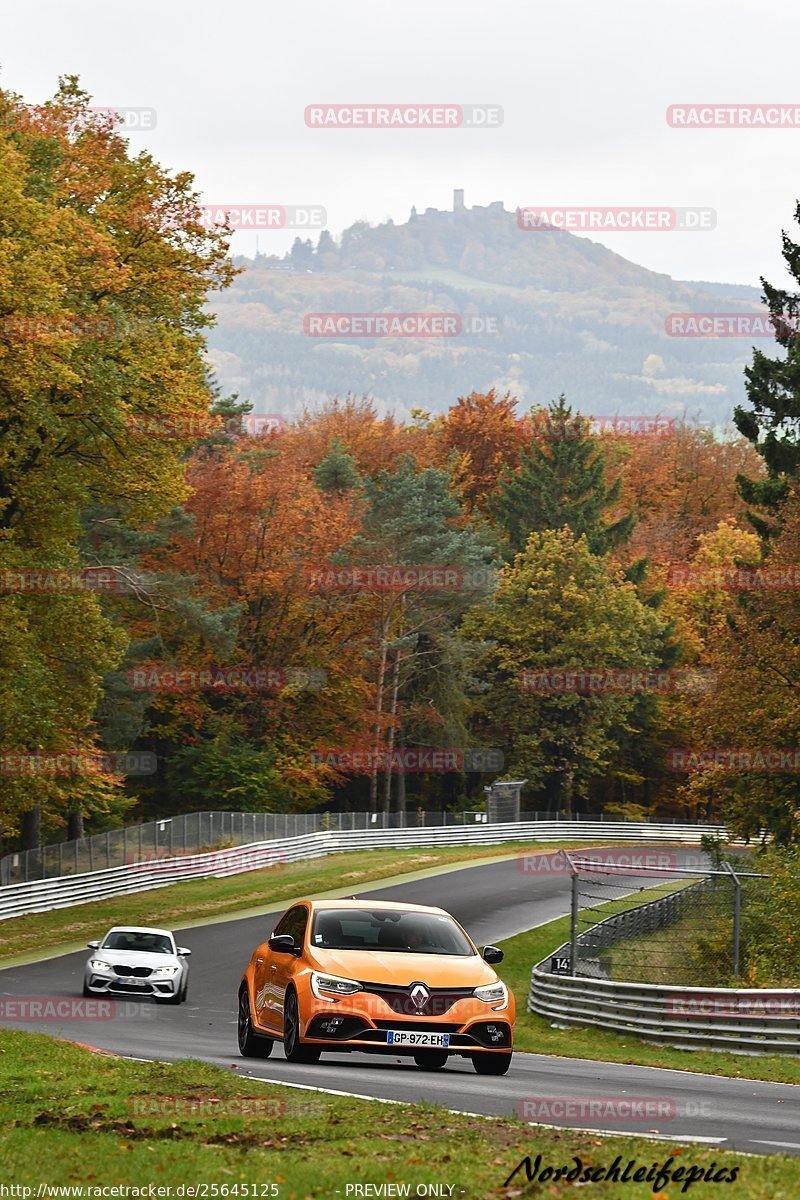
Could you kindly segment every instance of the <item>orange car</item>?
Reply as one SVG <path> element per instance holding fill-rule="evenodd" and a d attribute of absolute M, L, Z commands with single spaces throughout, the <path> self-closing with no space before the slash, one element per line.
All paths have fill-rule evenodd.
<path fill-rule="evenodd" d="M 489 964 L 502 961 L 503 951 L 488 945 L 481 954 L 460 925 L 440 908 L 356 899 L 304 901 L 291 907 L 280 919 L 268 941 L 257 947 L 243 976 L 239 992 L 238 1039 L 242 1056 L 267 1057 L 275 1041 L 282 1041 L 287 1061 L 315 1063 L 323 1050 L 409 1054 L 422 1069 L 440 1069 L 451 1054 L 470 1058 L 478 1074 L 503 1075 L 511 1065 L 515 999 Z"/>

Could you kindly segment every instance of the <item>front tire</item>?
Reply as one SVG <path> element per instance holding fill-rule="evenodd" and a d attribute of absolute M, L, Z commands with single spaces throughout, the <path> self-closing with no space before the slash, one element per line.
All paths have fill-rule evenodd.
<path fill-rule="evenodd" d="M 499 1076 L 507 1073 L 511 1064 L 512 1054 L 492 1053 L 477 1053 L 472 1056 L 473 1067 L 478 1075 L 490 1075 Z"/>
<path fill-rule="evenodd" d="M 439 1070 L 444 1067 L 449 1056 L 446 1052 L 434 1050 L 428 1051 L 421 1051 L 413 1055 L 414 1060 L 418 1068 L 429 1071 Z"/>
<path fill-rule="evenodd" d="M 292 990 L 287 992 L 284 1007 L 284 1052 L 286 1060 L 290 1062 L 311 1064 L 319 1061 L 322 1048 L 305 1045 L 301 1042 L 299 1028 L 299 1010 L 296 993 Z"/>
<path fill-rule="evenodd" d="M 237 1035 L 240 1054 L 244 1057 L 266 1058 L 271 1054 L 273 1046 L 272 1039 L 257 1036 L 253 1031 L 248 990 L 244 985 L 240 990 L 237 1023 Z"/>

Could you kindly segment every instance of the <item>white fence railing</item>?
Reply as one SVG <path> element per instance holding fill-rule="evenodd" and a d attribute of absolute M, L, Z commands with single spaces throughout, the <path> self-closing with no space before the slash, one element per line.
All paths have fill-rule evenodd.
<path fill-rule="evenodd" d="M 704 834 L 725 836 L 723 827 L 691 825 L 579 821 L 487 823 L 470 826 L 416 827 L 346 831 L 322 831 L 304 836 L 276 839 L 213 852 L 145 860 L 114 868 L 0 887 L 0 920 L 96 901 L 111 897 L 167 886 L 192 878 L 223 877 L 340 852 L 368 849 L 452 845 L 498 845 L 510 842 L 532 843 L 588 840 L 600 845 L 612 842 L 685 842 L 697 844 Z"/>

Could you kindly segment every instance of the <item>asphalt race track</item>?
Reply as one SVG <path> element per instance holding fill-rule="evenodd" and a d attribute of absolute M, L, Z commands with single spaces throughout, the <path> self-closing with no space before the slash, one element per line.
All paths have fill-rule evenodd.
<path fill-rule="evenodd" d="M 188 1001 L 178 1008 L 118 999 L 118 1015 L 109 1020 L 3 1022 L 16 1028 L 32 1029 L 133 1057 L 164 1060 L 198 1058 L 255 1078 L 396 1101 L 424 1100 L 469 1113 L 529 1117 L 525 1105 L 540 1099 L 657 1098 L 669 1115 L 651 1120 L 581 1120 L 572 1115 L 541 1117 L 544 1123 L 700 1142 L 759 1154 L 783 1152 L 800 1155 L 800 1090 L 792 1086 L 617 1064 L 516 1053 L 508 1076 L 495 1078 L 476 1075 L 467 1059 L 454 1058 L 438 1073 L 423 1072 L 403 1060 L 358 1054 L 328 1055 L 313 1067 L 286 1063 L 279 1045 L 268 1060 L 241 1059 L 236 1044 L 236 997 L 240 977 L 254 946 L 268 937 L 273 924 L 269 914 L 186 929 L 177 939 L 192 950 Z M 359 896 L 438 905 L 455 914 L 478 944 L 497 942 L 569 911 L 569 877 L 564 874 L 524 874 L 516 856 L 504 861 L 452 871 L 397 885 L 359 890 Z M 0 971 L 1 997 L 79 997 L 87 950 Z M 652 885 L 652 878 L 630 880 L 630 886 Z M 696 863 L 698 850 L 680 851 Z M 525 996 L 517 996 L 518 1010 L 524 1010 Z"/>

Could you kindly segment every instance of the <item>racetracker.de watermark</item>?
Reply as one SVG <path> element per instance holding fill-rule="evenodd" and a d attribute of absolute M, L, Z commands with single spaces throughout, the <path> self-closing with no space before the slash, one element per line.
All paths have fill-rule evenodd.
<path fill-rule="evenodd" d="M 348 773 L 369 773 L 376 771 L 399 773 L 497 772 L 503 770 L 504 758 L 502 751 L 496 748 L 479 748 L 463 749 L 440 747 L 408 747 L 392 750 L 339 747 L 316 750 L 310 753 L 309 760 L 312 765 L 329 767 L 337 771 Z"/>
<path fill-rule="evenodd" d="M 99 773 L 117 775 L 154 775 L 157 769 L 157 757 L 153 752 L 143 751 L 109 752 L 80 750 L 46 751 L 12 751 L 0 752 L 0 775 L 24 777 L 41 776 L 94 775 Z"/>
<path fill-rule="evenodd" d="M 342 103 L 309 104 L 305 109 L 305 123 L 309 128 L 322 129 L 419 130 L 471 128 L 485 129 L 501 127 L 503 123 L 503 107 L 495 104 L 419 103 L 372 103 L 364 104 Z"/>
<path fill-rule="evenodd" d="M 178 1096 L 133 1096 L 128 1101 L 128 1114 L 131 1119 L 151 1118 L 155 1117 L 186 1118 L 197 1117 L 219 1119 L 253 1118 L 271 1120 L 285 1116 L 288 1107 L 284 1101 L 267 1097 L 214 1097 L 190 1095 Z"/>
<path fill-rule="evenodd" d="M 549 695 L 575 694 L 593 696 L 608 694 L 634 694 L 650 692 L 668 693 L 693 690 L 696 685 L 693 672 L 686 670 L 658 670 L 610 668 L 606 669 L 572 668 L 559 669 L 523 670 L 517 680 L 519 690 L 526 694 Z"/>
<path fill-rule="evenodd" d="M 717 212 L 710 207 L 634 206 L 531 206 L 517 209 L 517 225 L 522 231 L 623 232 L 711 231 L 717 227 Z"/>
<path fill-rule="evenodd" d="M 263 231 L 289 229 L 323 230 L 327 223 L 326 209 L 320 205 L 285 205 L 261 203 L 204 203 L 200 210 L 200 223 L 208 228 L 225 226 L 238 231 Z"/>
<path fill-rule="evenodd" d="M 152 413 L 132 415 L 127 419 L 126 426 L 134 436 L 183 440 L 205 438 L 215 435 L 223 435 L 234 438 L 239 437 L 259 438 L 285 432 L 289 423 L 278 413 L 257 413 L 239 414 L 224 418 L 210 413 L 179 412 L 167 414 Z"/>
<path fill-rule="evenodd" d="M 15 342 L 39 342 L 69 338 L 77 338 L 91 340 L 108 340 L 118 335 L 119 323 L 111 316 L 68 314 L 8 314 L 0 318 L 0 341 Z"/>
<path fill-rule="evenodd" d="M 305 336 L 324 338 L 440 338 L 497 335 L 501 332 L 501 319 L 493 315 L 421 312 L 394 313 L 380 312 L 341 313 L 337 312 L 306 313 L 302 321 Z"/>
<path fill-rule="evenodd" d="M 800 748 L 795 747 L 779 748 L 771 747 L 749 748 L 710 748 L 702 749 L 672 748 L 666 752 L 666 765 L 668 769 L 679 772 L 692 772 L 710 769 L 718 769 L 734 772 L 778 773 L 800 773 Z"/>
<path fill-rule="evenodd" d="M 676 312 L 668 314 L 665 320 L 665 329 L 667 336 L 685 338 L 749 338 L 790 339 L 798 335 L 798 319 L 784 317 L 764 311 L 751 313 L 689 312 Z"/>
<path fill-rule="evenodd" d="M 705 994 L 699 991 L 689 990 L 669 995 L 666 1000 L 666 1012 L 671 1015 L 690 1018 L 722 1017 L 767 1019 L 800 1018 L 800 992 L 796 991 L 763 990 L 750 994 L 744 990 L 730 995 L 709 993 Z"/>
<path fill-rule="evenodd" d="M 199 668 L 166 666 L 134 668 L 127 673 L 128 686 L 133 691 L 167 694 L 183 694 L 207 691 L 224 692 L 247 691 L 277 693 L 285 691 L 320 690 L 326 682 L 326 673 L 320 668 L 301 668 L 257 667 L 244 664 Z"/>
<path fill-rule="evenodd" d="M 489 566 L 465 571 L 455 566 L 430 564 L 423 565 L 365 564 L 356 566 L 329 566 L 309 567 L 304 569 L 304 582 L 307 589 L 314 592 L 387 592 L 392 593 L 444 591 L 448 592 L 490 586 L 496 579 L 497 569 Z"/>
<path fill-rule="evenodd" d="M 15 1022 L 48 1021 L 56 1023 L 126 1019 L 151 1020 L 157 1016 L 156 1006 L 139 1002 L 100 997 L 4 996 L 0 996 L 0 1022 Z"/>
<path fill-rule="evenodd" d="M 155 108 L 136 106 L 92 106 L 74 122 L 74 128 L 79 130 L 96 128 L 108 124 L 120 133 L 147 132 L 154 130 L 157 125 L 157 112 Z"/>
<path fill-rule="evenodd" d="M 563 422 L 554 422 L 547 412 L 533 414 L 529 421 L 533 436 L 547 440 L 576 440 L 590 434 L 596 436 L 616 436 L 624 438 L 655 438 L 673 433 L 677 430 L 685 427 L 685 422 L 678 418 L 648 414 L 611 414 L 591 416 Z"/>
<path fill-rule="evenodd" d="M 573 852 L 568 856 L 563 850 L 548 853 L 522 852 L 517 855 L 517 870 L 524 875 L 569 875 L 574 869 L 585 873 L 609 871 L 615 875 L 638 875 L 682 869 L 708 869 L 708 859 L 700 853 L 688 853 L 664 850 L 642 851 L 624 848 L 597 851 Z"/>
<path fill-rule="evenodd" d="M 652 1124 L 656 1121 L 668 1121 L 688 1117 L 706 1117 L 714 1115 L 715 1110 L 710 1101 L 677 1099 L 671 1096 L 598 1096 L 579 1097 L 533 1096 L 517 1100 L 517 1116 L 524 1121 L 548 1124 L 564 1122 L 595 1125 L 611 1122 Z"/>
<path fill-rule="evenodd" d="M 113 567 L 105 568 L 87 568 L 80 570 L 63 570 L 48 568 L 25 571 L 0 571 L 0 594 L 68 594 L 84 592 L 95 592 L 115 594 L 130 594 L 135 590 L 132 581 Z"/>
<path fill-rule="evenodd" d="M 677 103 L 669 105 L 666 111 L 667 124 L 673 128 L 688 129 L 761 129 L 800 128 L 800 104 L 784 103 Z"/>
<path fill-rule="evenodd" d="M 800 589 L 800 566 L 768 567 L 754 566 L 702 567 L 672 565 L 668 570 L 666 580 L 668 586 L 678 588 L 719 588 L 735 591 L 794 591 Z"/>
<path fill-rule="evenodd" d="M 149 872 L 168 871 L 172 874 L 184 871 L 189 874 L 201 869 L 207 875 L 231 875 L 253 870 L 276 869 L 285 866 L 288 860 L 285 851 L 266 848 L 253 850 L 225 850 L 206 853 L 184 854 L 179 852 L 170 852 L 167 848 L 129 851 L 126 857 L 127 865 Z"/>

